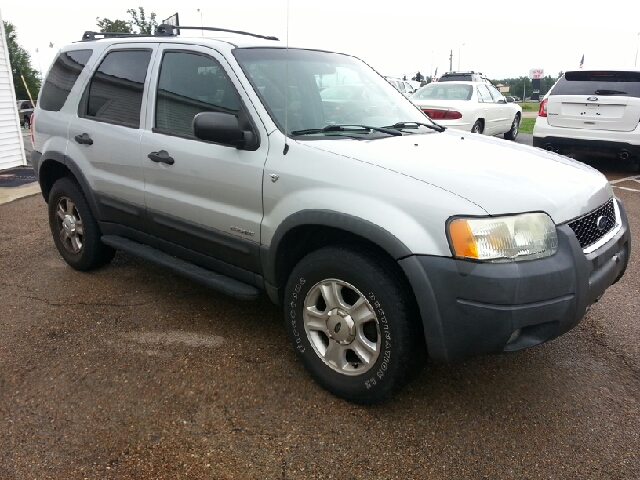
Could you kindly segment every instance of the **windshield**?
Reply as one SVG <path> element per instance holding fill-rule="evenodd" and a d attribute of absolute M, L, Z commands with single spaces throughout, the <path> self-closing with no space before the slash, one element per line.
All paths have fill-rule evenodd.
<path fill-rule="evenodd" d="M 289 135 L 304 131 L 308 134 L 312 130 L 321 130 L 317 135 L 338 135 L 345 134 L 342 130 L 334 129 L 322 130 L 332 125 L 365 125 L 373 127 L 380 127 L 413 122 L 430 122 L 427 118 L 387 81 L 363 62 L 351 56 L 320 51 L 277 48 L 247 48 L 234 50 L 234 55 L 273 119 L 282 131 Z"/>
<path fill-rule="evenodd" d="M 447 100 L 460 100 L 467 101 L 471 99 L 473 91 L 472 85 L 452 84 L 442 84 L 438 82 L 436 83 L 431 83 L 423 87 L 412 96 L 412 99 Z"/>

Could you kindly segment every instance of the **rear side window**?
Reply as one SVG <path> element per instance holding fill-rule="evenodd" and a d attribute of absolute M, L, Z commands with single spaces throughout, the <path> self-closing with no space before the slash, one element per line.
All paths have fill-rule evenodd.
<path fill-rule="evenodd" d="M 71 90 L 91 56 L 93 51 L 89 49 L 85 50 L 78 50 L 61 53 L 56 59 L 47 76 L 40 97 L 40 108 L 49 111 L 59 111 L 63 106 Z"/>
<path fill-rule="evenodd" d="M 550 93 L 550 95 L 590 95 L 640 97 L 640 72 L 627 72 L 621 71 L 617 72 L 605 71 L 578 71 L 574 72 L 567 72 L 557 83 Z"/>
<path fill-rule="evenodd" d="M 146 75 L 151 55 L 151 50 L 124 50 L 109 52 L 92 78 L 89 88 L 86 117 L 137 128 L 140 126 L 140 114 Z"/>

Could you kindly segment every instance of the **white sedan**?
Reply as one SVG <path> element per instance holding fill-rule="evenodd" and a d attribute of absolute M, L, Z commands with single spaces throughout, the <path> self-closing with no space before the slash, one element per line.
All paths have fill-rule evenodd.
<path fill-rule="evenodd" d="M 460 82 L 439 82 L 427 84 L 412 95 L 409 99 L 435 122 L 447 127 L 488 135 L 504 134 L 504 138 L 510 140 L 516 140 L 522 115 L 522 108 L 515 103 L 508 103 L 504 96 L 494 87 L 488 83 L 458 81 Z"/>

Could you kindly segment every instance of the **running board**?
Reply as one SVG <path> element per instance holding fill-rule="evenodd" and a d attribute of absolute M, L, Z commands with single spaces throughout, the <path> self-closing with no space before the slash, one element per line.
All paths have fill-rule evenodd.
<path fill-rule="evenodd" d="M 260 295 L 260 291 L 255 287 L 250 285 L 203 268 L 189 262 L 170 255 L 152 247 L 138 243 L 123 237 L 112 235 L 107 235 L 100 238 L 103 243 L 117 249 L 170 269 L 180 274 L 216 290 L 241 300 L 256 300 Z"/>

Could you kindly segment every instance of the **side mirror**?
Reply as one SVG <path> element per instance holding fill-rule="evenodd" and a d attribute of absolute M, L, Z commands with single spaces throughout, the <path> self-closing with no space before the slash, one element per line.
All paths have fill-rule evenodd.
<path fill-rule="evenodd" d="M 242 129 L 236 116 L 232 114 L 217 112 L 201 112 L 194 117 L 193 126 L 195 136 L 200 139 L 234 147 L 241 149 L 253 150 L 257 148 L 256 136 L 252 129 Z"/>

